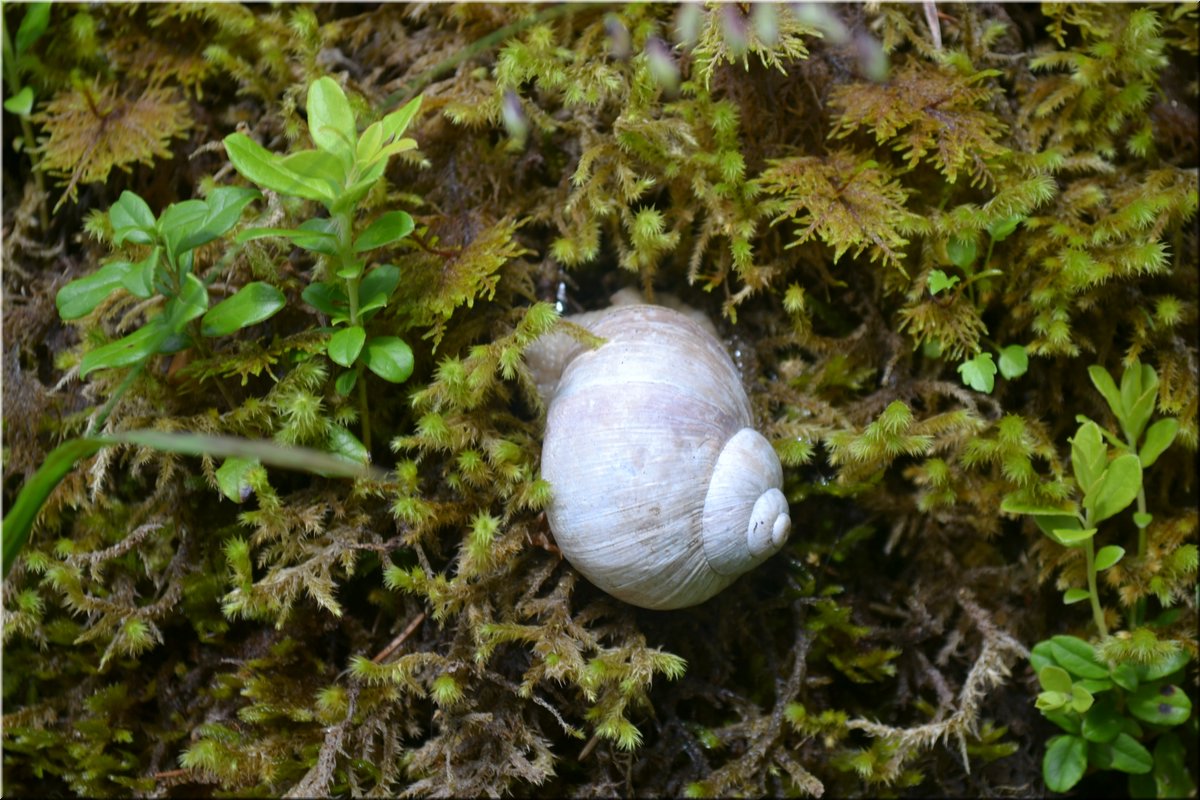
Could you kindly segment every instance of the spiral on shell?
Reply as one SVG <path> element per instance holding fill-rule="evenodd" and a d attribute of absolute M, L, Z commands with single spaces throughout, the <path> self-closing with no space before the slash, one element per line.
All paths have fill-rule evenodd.
<path fill-rule="evenodd" d="M 690 317 L 659 305 L 626 305 L 569 318 L 606 342 L 593 350 L 562 333 L 542 338 L 526 355 L 548 410 L 542 454 L 542 475 L 551 483 L 552 499 L 547 512 L 550 527 L 565 558 L 591 582 L 624 602 L 651 609 L 675 609 L 703 602 L 778 551 L 786 542 L 791 524 L 780 462 L 769 442 L 752 427 L 751 408 L 735 366 L 719 342 Z"/>

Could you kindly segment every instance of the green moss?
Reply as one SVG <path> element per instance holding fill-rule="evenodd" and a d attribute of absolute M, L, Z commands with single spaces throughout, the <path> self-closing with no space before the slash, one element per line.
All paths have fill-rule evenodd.
<path fill-rule="evenodd" d="M 575 794 L 756 795 L 968 794 L 1041 784 L 1037 713 L 1018 663 L 1021 647 L 1089 624 L 1046 584 L 1082 585 L 1083 557 L 999 509 L 1005 496 L 1042 505 L 1074 496 L 1069 442 L 1079 413 L 1108 424 L 1086 368 L 1154 364 L 1161 413 L 1180 419 L 1178 440 L 1147 473 L 1146 553 L 1104 571 L 1102 591 L 1147 614 L 1129 637 L 1104 644 L 1112 658 L 1151 661 L 1171 646 L 1196 656 L 1197 236 L 1196 83 L 1184 68 L 1197 53 L 1197 13 L 1190 5 L 941 5 L 932 24 L 921 4 L 840 7 L 434 5 L 430 7 L 57 6 L 29 61 L 45 158 L 78 195 L 40 229 L 28 172 L 5 178 L 5 500 L 60 438 L 79 435 L 117 393 L 105 427 L 218 432 L 344 452 L 360 420 L 325 352 L 329 321 L 298 298 L 331 267 L 326 256 L 267 240 L 201 250 L 196 263 L 215 294 L 265 280 L 289 298 L 280 314 L 201 353 L 157 357 L 122 390 L 123 369 L 60 381 L 89 347 L 127 333 L 155 310 L 120 292 L 69 328 L 42 298 L 112 255 L 106 210 L 126 187 L 165 207 L 235 180 L 215 143 L 239 127 L 277 153 L 309 147 L 303 94 L 314 77 L 333 73 L 365 122 L 425 94 L 411 130 L 421 149 L 400 155 L 364 205 L 364 219 L 401 207 L 415 218 L 414 235 L 378 254 L 402 279 L 376 323 L 413 346 L 415 371 L 406 385 L 366 384 L 378 445 L 368 455 L 388 476 L 348 482 L 257 467 L 243 474 L 246 492 L 221 493 L 217 462 L 126 446 L 105 448 L 56 488 L 4 589 L 4 779 L 11 792 L 237 794 Z M 543 409 L 522 354 L 569 309 L 602 307 L 613 288 L 677 294 L 708 313 L 738 356 L 759 425 L 782 458 L 795 529 L 789 548 L 701 607 L 665 614 L 638 611 L 601 594 L 561 559 L 543 515 L 554 489 L 539 474 Z M 174 115 L 132 154 L 154 164 L 125 172 L 70 72 L 92 75 L 117 102 Z M 1028 369 L 984 394 L 962 385 L 958 365 L 1017 344 L 1029 355 Z M 61 137 L 68 106 L 109 163 L 76 167 Z M 303 202 L 267 196 L 250 225 L 294 226 L 314 215 Z M 1110 537 L 1134 553 L 1139 527 L 1114 518 Z"/>

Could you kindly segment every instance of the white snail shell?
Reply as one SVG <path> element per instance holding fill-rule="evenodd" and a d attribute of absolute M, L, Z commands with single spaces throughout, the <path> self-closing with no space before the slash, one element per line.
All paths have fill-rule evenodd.
<path fill-rule="evenodd" d="M 592 350 L 561 333 L 542 338 L 526 355 L 547 407 L 547 424 L 542 453 L 542 473 L 551 485 L 553 499 L 547 511 L 550 527 L 565 558 L 595 585 L 625 602 L 651 609 L 675 609 L 703 602 L 779 550 L 788 539 L 790 520 L 779 459 L 768 441 L 753 429 L 750 405 L 736 368 L 720 343 L 697 323 L 679 312 L 653 305 L 627 305 L 570 318 L 607 342 Z"/>

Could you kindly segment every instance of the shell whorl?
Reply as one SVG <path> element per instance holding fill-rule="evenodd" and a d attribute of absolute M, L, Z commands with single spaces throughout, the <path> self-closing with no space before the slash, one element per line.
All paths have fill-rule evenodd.
<path fill-rule="evenodd" d="M 755 430 L 743 427 L 725 444 L 715 466 L 704 503 L 702 526 L 705 553 L 710 567 L 718 574 L 735 577 L 765 561 L 786 543 L 791 524 L 786 499 L 780 490 L 783 478 L 781 465 L 771 445 Z"/>

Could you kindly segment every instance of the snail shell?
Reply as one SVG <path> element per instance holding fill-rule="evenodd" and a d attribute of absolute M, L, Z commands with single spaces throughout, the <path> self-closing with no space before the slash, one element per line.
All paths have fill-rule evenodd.
<path fill-rule="evenodd" d="M 627 305 L 569 318 L 607 341 L 593 350 L 561 333 L 542 338 L 526 355 L 548 411 L 542 454 L 542 475 L 551 483 L 553 498 L 546 515 L 558 546 L 569 562 L 594 584 L 625 602 L 650 609 L 675 609 L 703 602 L 781 549 L 791 528 L 787 502 L 782 492 L 782 467 L 771 445 L 753 427 L 750 405 L 736 368 L 720 343 L 697 323 L 679 312 L 653 305 Z"/>

